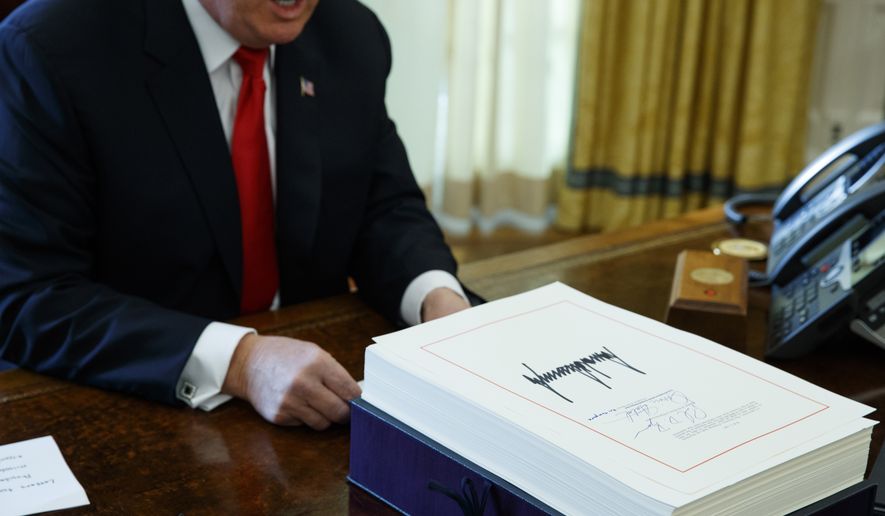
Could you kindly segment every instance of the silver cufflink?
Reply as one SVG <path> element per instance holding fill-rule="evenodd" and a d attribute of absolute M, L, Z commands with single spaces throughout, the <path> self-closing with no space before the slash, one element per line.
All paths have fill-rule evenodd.
<path fill-rule="evenodd" d="M 187 399 L 192 399 L 196 393 L 197 387 L 189 382 L 184 382 L 181 388 L 181 396 Z"/>

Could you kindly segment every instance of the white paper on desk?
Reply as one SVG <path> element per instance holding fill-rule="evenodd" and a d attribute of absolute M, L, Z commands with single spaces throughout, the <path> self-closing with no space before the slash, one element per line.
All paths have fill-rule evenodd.
<path fill-rule="evenodd" d="M 673 506 L 680 506 L 755 472 L 776 457 L 779 463 L 809 450 L 808 443 L 848 435 L 839 429 L 871 412 L 871 408 L 835 394 L 726 347 L 594 299 L 559 282 L 535 290 L 379 338 L 367 353 L 383 353 L 387 360 L 404 365 L 416 375 L 531 432 L 604 471 L 620 481 Z M 403 421 L 436 439 L 436 430 L 404 416 Z M 569 364 L 583 363 L 584 369 L 568 371 Z M 466 457 L 483 464 L 483 457 Z"/>
<path fill-rule="evenodd" d="M 23 515 L 88 505 L 89 501 L 82 487 L 76 479 L 66 463 L 57 445 L 51 435 L 31 440 L 0 446 L 0 515 Z"/>

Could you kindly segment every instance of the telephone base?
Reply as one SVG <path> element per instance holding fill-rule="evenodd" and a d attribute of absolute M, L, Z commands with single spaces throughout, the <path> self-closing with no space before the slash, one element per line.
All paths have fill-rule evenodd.
<path fill-rule="evenodd" d="M 885 324 L 883 324 L 876 330 L 872 329 L 867 323 L 860 319 L 854 319 L 850 325 L 850 329 L 856 334 L 868 341 L 884 349 L 885 349 Z"/>

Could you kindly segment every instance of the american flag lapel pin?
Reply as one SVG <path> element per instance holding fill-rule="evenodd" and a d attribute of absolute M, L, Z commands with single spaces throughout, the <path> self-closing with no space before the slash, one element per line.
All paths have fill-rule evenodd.
<path fill-rule="evenodd" d="M 301 96 L 306 96 L 313 97 L 315 96 L 314 83 L 302 76 L 300 78 L 300 86 Z"/>

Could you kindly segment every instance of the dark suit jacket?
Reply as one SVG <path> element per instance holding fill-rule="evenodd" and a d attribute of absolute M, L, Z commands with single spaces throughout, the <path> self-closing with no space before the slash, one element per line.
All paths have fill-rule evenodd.
<path fill-rule="evenodd" d="M 32 0 L 0 25 L 0 357 L 38 371 L 174 403 L 174 386 L 198 336 L 209 322 L 237 316 L 241 283 L 240 219 L 234 175 L 207 72 L 180 0 Z M 346 277 L 353 275 L 368 303 L 395 320 L 403 290 L 414 277 L 430 268 L 455 272 L 455 264 L 413 178 L 403 146 L 384 108 L 385 79 L 391 64 L 389 42 L 377 18 L 354 0 L 322 0 L 299 39 L 277 48 L 275 66 L 277 99 L 277 231 L 283 305 L 347 291 Z M 300 96 L 300 77 L 314 82 L 316 97 Z"/>

